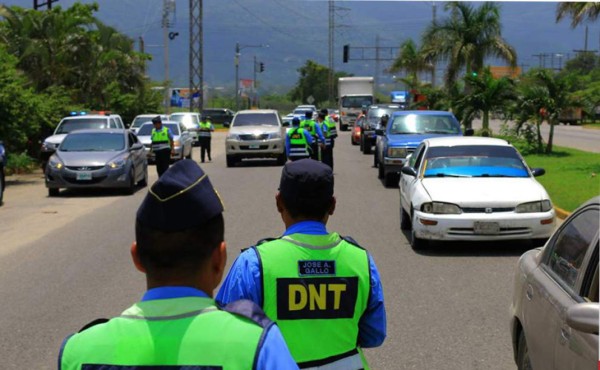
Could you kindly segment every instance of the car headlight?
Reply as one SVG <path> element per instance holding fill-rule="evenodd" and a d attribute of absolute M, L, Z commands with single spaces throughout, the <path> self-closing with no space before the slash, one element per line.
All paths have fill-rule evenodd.
<path fill-rule="evenodd" d="M 462 212 L 461 208 L 455 204 L 438 202 L 429 202 L 421 204 L 421 211 L 425 213 L 438 214 L 461 214 Z"/>
<path fill-rule="evenodd" d="M 552 209 L 552 205 L 550 200 L 544 200 L 540 201 L 519 204 L 515 209 L 516 213 L 531 213 L 546 212 Z"/>
<path fill-rule="evenodd" d="M 407 155 L 407 149 L 405 148 L 401 148 L 389 147 L 387 150 L 387 156 L 390 157 L 401 158 L 405 158 Z"/>
<path fill-rule="evenodd" d="M 51 157 L 49 160 L 48 165 L 52 168 L 60 170 L 61 169 L 65 166 L 64 165 L 60 160 L 55 157 Z"/>
<path fill-rule="evenodd" d="M 282 137 L 280 133 L 276 132 L 278 133 L 273 133 L 269 134 L 269 138 L 272 139 L 280 139 Z"/>
<path fill-rule="evenodd" d="M 109 168 L 114 169 L 122 168 L 126 164 L 127 160 L 127 157 L 117 157 L 109 162 L 107 165 Z"/>
<path fill-rule="evenodd" d="M 173 144 L 175 148 L 176 147 L 180 147 L 181 145 L 181 141 L 179 140 L 174 140 Z"/>
<path fill-rule="evenodd" d="M 56 144 L 44 141 L 42 145 L 42 150 L 47 151 L 55 151 L 56 149 Z"/>
<path fill-rule="evenodd" d="M 239 140 L 239 136 L 236 134 L 228 134 L 226 138 L 226 140 Z"/>

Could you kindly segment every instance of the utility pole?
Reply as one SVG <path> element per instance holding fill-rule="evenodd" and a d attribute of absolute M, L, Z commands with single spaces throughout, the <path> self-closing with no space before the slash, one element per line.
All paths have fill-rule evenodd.
<path fill-rule="evenodd" d="M 190 103 L 190 111 L 201 113 L 203 109 L 204 94 L 203 85 L 203 29 L 202 25 L 203 13 L 203 5 L 202 0 L 189 0 L 189 8 L 190 20 L 189 31 L 190 35 L 189 54 L 189 81 Z M 197 92 L 199 96 L 197 102 L 194 101 L 194 96 Z"/>
<path fill-rule="evenodd" d="M 173 25 L 170 19 L 171 14 L 175 12 L 175 0 L 163 0 L 163 13 L 162 22 L 164 46 L 163 45 L 164 53 L 164 71 L 165 75 L 164 79 L 165 97 L 165 110 L 166 114 L 170 114 L 170 97 L 169 68 L 169 28 L 173 26 Z"/>
<path fill-rule="evenodd" d="M 145 49 L 144 40 L 143 36 L 139 36 L 139 51 L 142 55 L 143 54 L 145 53 Z M 145 77 L 146 68 L 146 64 L 144 61 L 143 66 L 143 73 Z"/>
<path fill-rule="evenodd" d="M 334 41 L 334 8 L 334 0 L 329 0 L 329 26 L 328 33 L 329 31 L 328 46 L 328 60 L 329 64 L 328 77 L 328 101 L 330 105 L 334 98 Z"/>
<path fill-rule="evenodd" d="M 380 41 L 380 37 L 378 33 L 376 36 L 375 60 L 375 64 L 374 85 L 374 96 L 376 96 L 378 89 L 379 80 L 380 62 L 380 53 L 379 55 L 380 47 L 379 48 Z"/>

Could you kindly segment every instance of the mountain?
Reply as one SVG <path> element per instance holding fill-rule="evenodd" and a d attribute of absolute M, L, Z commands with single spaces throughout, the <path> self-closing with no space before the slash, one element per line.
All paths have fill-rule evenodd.
<path fill-rule="evenodd" d="M 253 57 L 265 64 L 265 71 L 257 75 L 263 89 L 285 91 L 295 84 L 299 76 L 297 70 L 309 59 L 328 66 L 329 1 L 261 0 L 203 0 L 204 60 L 204 82 L 213 87 L 221 86 L 232 88 L 235 81 L 234 55 L 236 42 L 243 46 L 240 55 L 239 78 L 253 79 Z M 418 44 L 422 32 L 431 21 L 435 3 L 437 19 L 447 17 L 443 2 L 381 1 L 336 1 L 334 16 L 335 29 L 334 68 L 358 75 L 374 75 L 376 63 L 372 60 L 378 37 L 381 57 L 393 58 L 396 49 L 406 38 L 413 38 Z M 548 67 L 552 65 L 557 68 L 574 55 L 574 50 L 584 48 L 585 27 L 581 26 L 573 30 L 569 28 L 569 21 L 555 23 L 556 2 L 502 2 L 501 7 L 501 18 L 503 26 L 503 37 L 516 48 L 520 63 L 525 69 L 538 66 L 543 62 Z M 99 0 L 98 18 L 128 35 L 137 42 L 140 36 L 144 38 L 146 52 L 154 56 L 147 71 L 152 79 L 162 80 L 164 76 L 162 13 L 164 0 Z M 175 2 L 176 9 L 169 32 L 178 32 L 179 36 L 169 42 L 170 79 L 178 86 L 188 86 L 189 0 L 168 0 Z M 599 49 L 600 21 L 589 25 L 589 49 Z M 346 44 L 351 45 L 351 60 L 346 64 L 342 64 L 342 47 Z M 31 7 L 33 0 L 4 0 L 3 4 Z M 53 6 L 70 7 L 76 0 L 58 0 Z M 392 77 L 380 71 L 380 81 L 390 81 Z M 390 64 L 390 60 L 381 62 L 378 68 L 382 71 Z M 266 44 L 270 47 L 245 47 Z M 538 54 L 549 54 L 542 59 Z"/>

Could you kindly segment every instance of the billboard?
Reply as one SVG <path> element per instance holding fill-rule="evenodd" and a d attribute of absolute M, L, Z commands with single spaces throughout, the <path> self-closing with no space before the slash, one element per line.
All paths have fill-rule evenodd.
<path fill-rule="evenodd" d="M 170 107 L 183 107 L 190 108 L 190 96 L 194 101 L 196 107 L 200 96 L 199 90 L 190 95 L 190 88 L 170 88 Z"/>

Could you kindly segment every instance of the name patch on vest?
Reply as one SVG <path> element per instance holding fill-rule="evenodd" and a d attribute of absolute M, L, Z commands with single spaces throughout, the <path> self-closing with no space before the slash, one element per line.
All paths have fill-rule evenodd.
<path fill-rule="evenodd" d="M 354 314 L 358 289 L 358 277 L 323 277 L 319 278 L 277 278 L 277 311 L 278 319 L 327 319 L 352 318 Z"/>
<path fill-rule="evenodd" d="M 303 260 L 298 262 L 298 270 L 300 276 L 329 275 L 336 275 L 335 260 Z"/>

